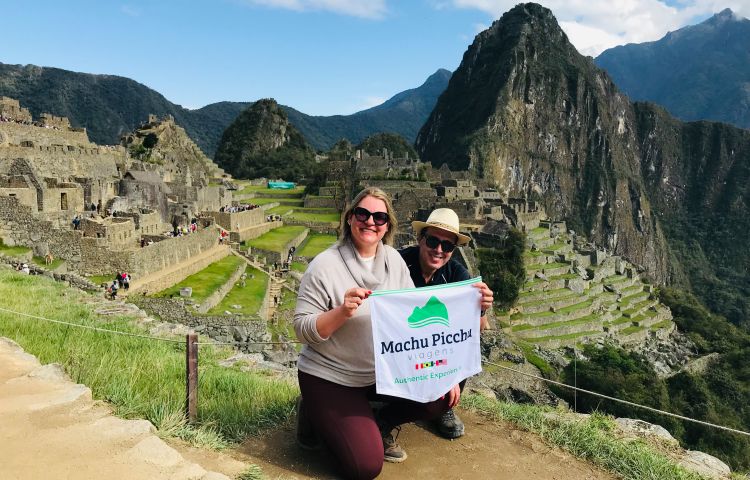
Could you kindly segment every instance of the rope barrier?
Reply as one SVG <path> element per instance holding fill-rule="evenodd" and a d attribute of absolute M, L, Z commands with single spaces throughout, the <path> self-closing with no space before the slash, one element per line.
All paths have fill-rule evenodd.
<path fill-rule="evenodd" d="M 64 325 L 82 328 L 96 331 L 104 333 L 109 333 L 141 338 L 182 344 L 184 341 L 180 340 L 158 337 L 147 335 L 119 331 L 86 325 L 73 323 L 37 316 L 0 307 L 0 311 L 2 311 L 13 314 Z M 243 345 L 252 344 L 282 345 L 291 344 L 299 344 L 299 341 L 273 342 L 247 341 L 249 342 L 194 342 L 195 345 L 235 345 L 239 346 Z"/>
<path fill-rule="evenodd" d="M 107 333 L 123 335 L 133 337 L 176 343 L 184 344 L 184 340 L 179 340 L 156 337 L 152 336 L 112 330 L 86 325 L 78 324 L 51 319 L 15 311 L 0 307 L 0 311 L 27 317 L 39 320 L 42 320 L 58 324 L 76 327 Z"/>
<path fill-rule="evenodd" d="M 621 399 L 606 395 L 528 373 L 489 361 L 482 360 L 483 364 L 491 365 L 524 376 L 572 390 L 638 408 L 644 409 L 652 412 L 690 422 L 750 437 L 750 433 L 736 429 L 699 420 Z M 82 328 L 100 332 L 174 343 L 182 344 L 183 340 L 170 339 L 113 330 L 61 321 L 19 312 L 0 307 L 0 311 L 35 319 L 47 321 L 58 324 Z M 193 345 L 235 345 L 258 344 L 278 345 L 299 344 L 299 341 L 289 341 L 285 342 L 194 342 Z"/>
<path fill-rule="evenodd" d="M 504 369 L 521 375 L 539 380 L 565 388 L 584 393 L 623 404 L 648 410 L 656 413 L 694 423 L 731 432 L 747 436 L 750 436 L 750 433 L 743 431 L 691 418 L 643 405 L 609 396 L 563 383 L 554 380 L 548 379 L 524 372 L 505 366 L 497 364 L 493 362 L 482 360 L 483 363 Z"/>

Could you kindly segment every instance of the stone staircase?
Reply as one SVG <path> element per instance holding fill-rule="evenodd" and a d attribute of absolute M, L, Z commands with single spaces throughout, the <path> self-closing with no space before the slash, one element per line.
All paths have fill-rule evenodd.
<path fill-rule="evenodd" d="M 631 345 L 645 341 L 650 334 L 664 339 L 674 328 L 670 310 L 653 297 L 653 288 L 642 281 L 633 266 L 617 257 L 599 255 L 595 257 L 576 252 L 563 223 L 542 222 L 540 226 L 527 233 L 527 250 L 524 254 L 526 281 L 512 310 L 499 318 L 507 332 L 521 340 L 547 348 L 555 348 L 607 338 L 623 345 Z"/>

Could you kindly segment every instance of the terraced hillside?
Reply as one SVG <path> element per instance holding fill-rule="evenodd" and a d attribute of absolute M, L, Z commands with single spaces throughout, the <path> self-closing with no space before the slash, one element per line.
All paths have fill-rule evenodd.
<path fill-rule="evenodd" d="M 577 251 L 563 222 L 542 222 L 540 227 L 528 232 L 527 249 L 524 254 L 526 278 L 515 307 L 499 317 L 506 331 L 518 339 L 547 348 L 555 348 L 607 338 L 623 345 L 631 345 L 642 342 L 650 335 L 666 338 L 674 328 L 670 310 L 655 299 L 653 287 L 642 280 L 635 267 L 620 257 L 608 255 L 601 250 Z"/>

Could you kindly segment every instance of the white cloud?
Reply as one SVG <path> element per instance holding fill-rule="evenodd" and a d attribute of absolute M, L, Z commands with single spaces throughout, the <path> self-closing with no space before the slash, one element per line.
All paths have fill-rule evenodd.
<path fill-rule="evenodd" d="M 246 3 L 264 6 L 272 8 L 278 8 L 292 10 L 301 12 L 306 11 L 327 11 L 339 14 L 374 19 L 379 19 L 384 17 L 387 12 L 386 0 L 368 0 L 364 1 L 360 0 L 245 0 Z"/>
<path fill-rule="evenodd" d="M 134 6 L 125 4 L 126 5 L 121 5 L 120 10 L 120 11 L 126 15 L 133 17 L 137 17 L 141 15 L 141 10 Z"/>
<path fill-rule="evenodd" d="M 388 98 L 374 96 L 364 97 L 360 110 L 368 109 L 383 104 Z"/>
<path fill-rule="evenodd" d="M 547 0 L 543 5 L 551 10 L 571 41 L 581 53 L 595 56 L 605 49 L 618 45 L 658 40 L 668 32 L 702 20 L 726 8 L 730 8 L 740 16 L 750 17 L 750 3 L 746 0 L 682 0 L 669 6 L 663 0 Z M 517 4 L 517 0 L 452 0 L 455 8 L 476 9 L 487 13 L 495 20 Z"/>

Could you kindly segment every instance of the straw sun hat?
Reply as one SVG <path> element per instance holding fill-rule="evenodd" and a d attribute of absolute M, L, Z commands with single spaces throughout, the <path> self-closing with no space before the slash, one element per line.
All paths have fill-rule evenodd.
<path fill-rule="evenodd" d="M 471 238 L 459 232 L 459 220 L 458 216 L 452 209 L 446 208 L 434 209 L 425 222 L 419 221 L 412 221 L 412 227 L 418 239 L 424 228 L 429 227 L 437 228 L 456 235 L 458 239 L 457 245 L 462 246 L 469 243 Z"/>

